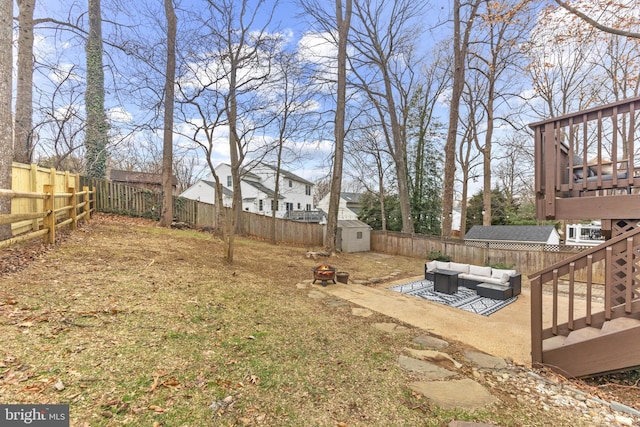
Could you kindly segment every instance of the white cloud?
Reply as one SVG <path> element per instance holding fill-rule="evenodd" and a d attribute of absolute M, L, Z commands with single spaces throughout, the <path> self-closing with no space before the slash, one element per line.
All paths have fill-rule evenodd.
<path fill-rule="evenodd" d="M 116 107 L 107 111 L 107 116 L 111 121 L 119 123 L 130 123 L 134 120 L 132 114 L 127 111 L 122 107 Z"/>

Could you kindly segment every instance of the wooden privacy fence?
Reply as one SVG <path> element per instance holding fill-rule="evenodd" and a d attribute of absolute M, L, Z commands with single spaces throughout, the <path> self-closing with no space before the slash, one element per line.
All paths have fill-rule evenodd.
<path fill-rule="evenodd" d="M 451 239 L 447 240 L 439 237 L 395 232 L 371 231 L 371 251 L 426 259 L 428 254 L 436 252 L 449 256 L 452 261 L 477 265 L 491 265 L 500 264 L 514 267 L 524 276 L 540 271 L 569 257 L 575 255 L 576 251 L 566 251 L 559 247 L 552 251 L 544 251 L 540 249 L 502 249 L 490 247 L 476 247 L 466 245 L 464 241 Z M 592 281 L 599 283 L 604 283 L 605 274 L 604 263 L 594 266 Z M 577 280 L 586 280 L 586 277 L 576 276 Z"/>
<path fill-rule="evenodd" d="M 101 179 L 81 177 L 81 183 L 96 188 L 96 208 L 98 212 L 113 213 L 150 218 L 156 220 L 160 218 L 162 207 L 162 193 Z M 174 219 L 197 228 L 218 228 L 216 206 L 206 203 L 174 196 Z M 280 242 L 318 247 L 323 245 L 323 226 L 318 224 L 276 219 L 275 223 L 276 233 L 276 240 Z M 243 212 L 242 219 L 242 227 L 244 234 L 263 239 L 270 239 L 273 222 L 272 217 L 247 212 Z M 221 217 L 229 217 L 230 212 L 225 212 Z M 224 210 L 229 211 L 229 207 Z"/>
<path fill-rule="evenodd" d="M 44 236 L 45 242 L 54 243 L 56 229 L 68 225 L 75 230 L 80 219 L 89 219 L 94 208 L 92 196 L 96 193 L 85 186 L 80 190 L 80 179 L 79 175 L 36 166 L 17 163 L 12 163 L 12 189 L 0 189 L 0 197 L 11 198 L 11 214 L 0 214 L 0 225 L 10 224 L 13 237 L 0 242 L 0 247 L 5 247 L 18 242 Z"/>

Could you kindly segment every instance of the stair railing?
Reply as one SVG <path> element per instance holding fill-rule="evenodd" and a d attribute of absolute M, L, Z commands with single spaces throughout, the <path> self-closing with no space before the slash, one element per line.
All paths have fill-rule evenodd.
<path fill-rule="evenodd" d="M 640 313 L 640 226 L 594 247 L 588 249 L 529 276 L 531 289 L 531 337 L 532 363 L 535 365 L 543 363 L 542 340 L 558 335 L 567 335 L 571 331 L 590 326 L 599 327 L 606 321 L 619 317 L 637 317 Z M 551 313 L 543 313 L 543 290 L 551 287 Z M 593 283 L 594 269 L 604 267 L 605 284 Z M 561 288 L 566 291 L 566 310 L 559 305 Z M 584 306 L 577 304 L 584 296 Z"/>

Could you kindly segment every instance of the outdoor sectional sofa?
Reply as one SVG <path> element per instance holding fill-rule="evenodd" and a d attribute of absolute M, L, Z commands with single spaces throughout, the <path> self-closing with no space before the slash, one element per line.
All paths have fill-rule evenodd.
<path fill-rule="evenodd" d="M 458 286 L 462 286 L 467 288 L 476 290 L 479 284 L 483 284 L 484 289 L 490 288 L 490 292 L 494 292 L 498 290 L 509 290 L 508 294 L 515 296 L 521 294 L 521 274 L 517 273 L 516 270 L 496 269 L 491 267 L 479 266 L 468 264 L 450 262 L 434 261 L 425 264 L 425 279 L 435 281 L 435 272 L 438 270 L 453 271 L 458 272 Z"/>

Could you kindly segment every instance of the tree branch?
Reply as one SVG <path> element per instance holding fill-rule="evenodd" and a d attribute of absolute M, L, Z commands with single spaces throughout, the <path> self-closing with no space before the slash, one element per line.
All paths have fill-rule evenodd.
<path fill-rule="evenodd" d="M 616 35 L 640 39 L 640 33 L 623 30 L 617 28 L 609 27 L 599 23 L 574 7 L 570 6 L 566 1 L 560 0 L 554 0 L 557 4 L 571 13 L 577 16 L 589 24 L 598 29 L 604 32 Z"/>

